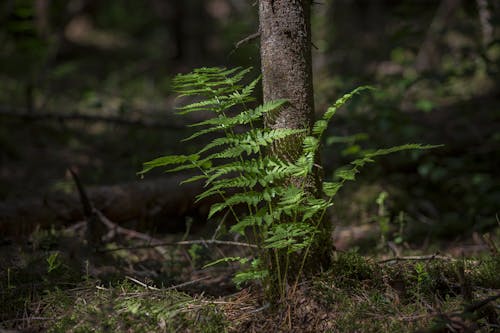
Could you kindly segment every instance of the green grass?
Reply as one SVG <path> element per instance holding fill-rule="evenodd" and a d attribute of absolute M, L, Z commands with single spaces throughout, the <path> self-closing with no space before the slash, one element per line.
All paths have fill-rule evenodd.
<path fill-rule="evenodd" d="M 458 331 L 468 329 L 476 332 L 492 332 L 499 327 L 499 299 L 480 305 L 481 301 L 499 293 L 500 257 L 488 254 L 473 258 L 382 261 L 377 257 L 366 257 L 354 251 L 337 252 L 331 269 L 304 282 L 292 297 L 278 307 L 269 307 L 260 286 L 253 285 L 233 295 L 205 296 L 203 291 L 189 293 L 163 287 L 156 288 L 152 282 L 145 285 L 131 281 L 124 276 L 108 281 L 86 274 L 76 265 L 69 265 L 68 257 L 61 249 L 46 251 L 47 237 L 56 242 L 50 246 L 58 246 L 52 233 L 38 237 L 39 248 L 19 250 L 12 255 L 19 258 L 10 268 L 0 270 L 0 298 L 0 329 L 38 330 L 52 332 L 197 332 L 289 331 L 306 332 L 450 332 L 450 327 Z M 232 272 L 219 271 L 219 278 Z M 54 259 L 54 252 L 60 254 Z"/>

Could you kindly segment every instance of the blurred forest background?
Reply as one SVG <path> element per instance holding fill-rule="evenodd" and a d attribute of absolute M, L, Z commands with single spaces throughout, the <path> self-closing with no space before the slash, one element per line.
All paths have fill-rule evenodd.
<path fill-rule="evenodd" d="M 345 226 L 375 226 L 381 235 L 401 244 L 428 245 L 431 240 L 447 241 L 468 240 L 497 226 L 500 198 L 498 171 L 500 164 L 500 28 L 500 2 L 484 0 L 401 1 L 322 0 L 313 5 L 313 51 L 316 109 L 319 114 L 342 94 L 360 85 L 370 84 L 378 88 L 375 92 L 358 98 L 339 113 L 325 143 L 323 158 L 326 176 L 331 179 L 334 170 L 354 159 L 361 151 L 412 142 L 445 145 L 429 152 L 403 153 L 386 158 L 364 170 L 358 182 L 345 189 L 332 216 L 340 236 Z M 93 186 L 139 181 L 137 174 L 143 162 L 161 155 L 196 149 L 177 142 L 187 134 L 183 119 L 174 114 L 181 102 L 172 92 L 170 82 L 174 74 L 202 66 L 253 66 L 255 77 L 260 72 L 258 39 L 235 45 L 258 30 L 257 5 L 252 0 L 149 0 L 145 1 L 51 0 L 5 0 L 0 5 L 0 174 L 0 200 L 4 208 L 27 198 L 42 197 L 54 192 L 71 192 L 75 188 L 67 167 L 77 170 L 86 185 Z M 146 175 L 146 180 L 163 175 Z M 183 191 L 172 185 L 171 192 Z"/>
<path fill-rule="evenodd" d="M 1 0 L 0 5 L 0 330 L 71 332 L 101 331 L 152 332 L 292 331 L 292 322 L 297 331 L 402 332 L 437 324 L 435 332 L 493 331 L 498 328 L 498 303 L 500 218 L 500 0 L 316 0 L 312 7 L 313 64 L 316 113 L 321 115 L 337 98 L 361 85 L 373 85 L 377 90 L 357 96 L 337 113 L 326 136 L 322 158 L 326 179 L 333 179 L 336 170 L 370 150 L 408 143 L 443 144 L 440 148 L 394 154 L 364 168 L 354 183 L 345 186 L 337 197 L 330 217 L 334 226 L 335 261 L 331 271 L 301 285 L 283 312 L 269 312 L 257 284 L 238 291 L 231 279 L 239 265 L 201 267 L 221 257 L 250 257 L 248 248 L 218 243 L 208 246 L 205 240 L 239 241 L 216 220 L 207 222 L 208 205 L 193 203 L 201 185 L 178 186 L 181 177 L 157 171 L 138 177 L 143 163 L 161 155 L 196 152 L 196 142 L 178 143 L 189 134 L 188 119 L 176 115 L 176 109 L 187 102 L 173 93 L 172 77 L 201 66 L 251 67 L 254 78 L 260 74 L 259 42 L 255 35 L 258 30 L 257 0 Z M 92 202 L 108 219 L 106 236 L 111 236 L 102 251 L 89 252 L 83 232 L 95 215 L 84 213 L 69 167 L 78 175 Z M 400 255 L 423 255 L 404 263 Z"/>

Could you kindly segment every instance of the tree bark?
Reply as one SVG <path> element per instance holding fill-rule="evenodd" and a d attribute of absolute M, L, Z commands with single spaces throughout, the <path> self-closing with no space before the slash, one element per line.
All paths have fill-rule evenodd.
<path fill-rule="evenodd" d="M 288 99 L 290 104 L 281 109 L 279 113 L 272 114 L 266 117 L 266 126 L 273 128 L 292 128 L 296 129 L 311 128 L 314 120 L 314 105 L 312 75 L 311 52 L 310 7 L 310 0 L 261 0 L 259 4 L 261 69 L 262 69 L 263 98 L 265 102 L 281 99 Z M 280 147 L 276 152 L 280 157 L 294 160 L 300 153 L 300 142 L 288 142 L 288 147 Z"/>
<path fill-rule="evenodd" d="M 265 125 L 274 129 L 278 128 L 307 129 L 309 133 L 314 122 L 314 103 L 312 73 L 311 44 L 310 0 L 260 0 L 259 4 L 261 68 L 262 72 L 263 95 L 264 103 L 278 99 L 286 99 L 290 102 L 279 110 L 266 116 Z M 311 272 L 315 272 L 329 265 L 332 246 L 331 241 L 331 227 L 326 219 L 320 223 L 321 233 L 313 247 L 306 261 L 305 270 Z M 294 136 L 281 141 L 272 148 L 272 153 L 282 159 L 290 161 L 294 161 L 301 155 L 303 136 Z M 318 168 L 314 168 L 314 174 L 306 180 L 306 190 L 316 196 L 320 195 L 321 176 Z M 295 180 L 291 179 L 290 185 L 300 186 L 304 180 Z M 319 155 L 317 161 L 319 166 Z"/>

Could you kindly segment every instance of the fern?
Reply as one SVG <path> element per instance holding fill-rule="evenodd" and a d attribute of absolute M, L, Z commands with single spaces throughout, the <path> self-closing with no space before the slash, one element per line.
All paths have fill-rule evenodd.
<path fill-rule="evenodd" d="M 212 118 L 189 125 L 197 131 L 182 141 L 187 141 L 211 134 L 221 135 L 209 140 L 200 150 L 190 155 L 176 155 L 161 157 L 145 163 L 141 174 L 158 167 L 164 167 L 169 172 L 191 169 L 198 170 L 200 174 L 187 179 L 182 182 L 204 181 L 205 190 L 197 196 L 197 201 L 218 195 L 220 201 L 211 206 L 208 217 L 212 218 L 227 210 L 233 215 L 236 222 L 229 230 L 244 235 L 250 230 L 256 234 L 252 238 L 259 249 L 258 257 L 250 262 L 246 258 L 234 257 L 223 258 L 211 264 L 234 261 L 250 267 L 236 275 L 235 282 L 241 283 L 250 279 L 264 279 L 269 276 L 268 267 L 280 267 L 278 251 L 287 255 L 302 254 L 302 265 L 319 231 L 319 224 L 328 208 L 333 205 L 333 199 L 346 181 L 354 180 L 361 167 L 373 162 L 375 157 L 409 149 L 427 149 L 436 147 L 417 144 L 409 144 L 368 152 L 336 172 L 337 181 L 325 181 L 322 185 L 323 197 L 316 197 L 302 186 L 286 184 L 285 179 L 307 177 L 311 174 L 323 135 L 336 111 L 357 94 L 373 88 L 363 86 L 341 97 L 314 124 L 309 134 L 306 130 L 261 128 L 262 119 L 268 112 L 277 112 L 286 104 L 287 100 L 277 100 L 249 109 L 248 104 L 256 101 L 252 95 L 260 77 L 245 85 L 242 81 L 251 69 L 199 68 L 188 74 L 178 75 L 173 80 L 174 89 L 182 96 L 195 96 L 202 99 L 180 108 L 178 113 L 208 112 L 212 114 Z M 303 137 L 302 150 L 295 161 L 285 161 L 267 154 L 268 146 L 291 137 Z M 283 289 L 290 260 L 286 257 L 285 272 L 278 272 L 278 279 Z M 240 216 L 235 208 L 240 205 L 247 207 L 247 213 Z"/>

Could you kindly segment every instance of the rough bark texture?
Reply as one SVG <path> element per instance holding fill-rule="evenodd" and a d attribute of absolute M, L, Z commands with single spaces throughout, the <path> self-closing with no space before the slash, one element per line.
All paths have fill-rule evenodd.
<path fill-rule="evenodd" d="M 266 126 L 273 128 L 311 129 L 314 119 L 314 103 L 312 73 L 311 48 L 310 0 L 259 0 L 259 7 L 261 54 L 261 62 L 264 102 L 280 99 L 287 99 L 290 103 L 276 112 L 269 115 L 265 120 Z M 322 231 L 306 263 L 305 270 L 313 272 L 325 267 L 330 263 L 331 241 L 330 234 L 331 228 L 326 220 L 319 224 Z M 303 137 L 297 136 L 288 138 L 273 147 L 272 153 L 283 159 L 294 161 L 301 154 Z M 306 181 L 306 188 L 315 195 L 319 195 L 319 188 L 321 181 L 319 170 L 315 168 L 315 174 Z M 291 184 L 297 183 L 302 184 L 303 180 L 291 180 Z"/>
<path fill-rule="evenodd" d="M 310 0 L 261 0 L 259 4 L 259 14 L 261 38 L 261 61 L 264 102 L 270 101 L 282 98 L 289 100 L 290 104 L 283 108 L 276 114 L 272 114 L 266 118 L 266 126 L 273 128 L 292 128 L 297 129 L 310 128 L 314 120 L 314 104 L 312 78 L 311 50 L 310 11 Z M 288 142 L 288 147 L 282 147 L 274 153 L 288 159 L 295 159 L 300 151 L 297 146 L 301 142 Z"/>

